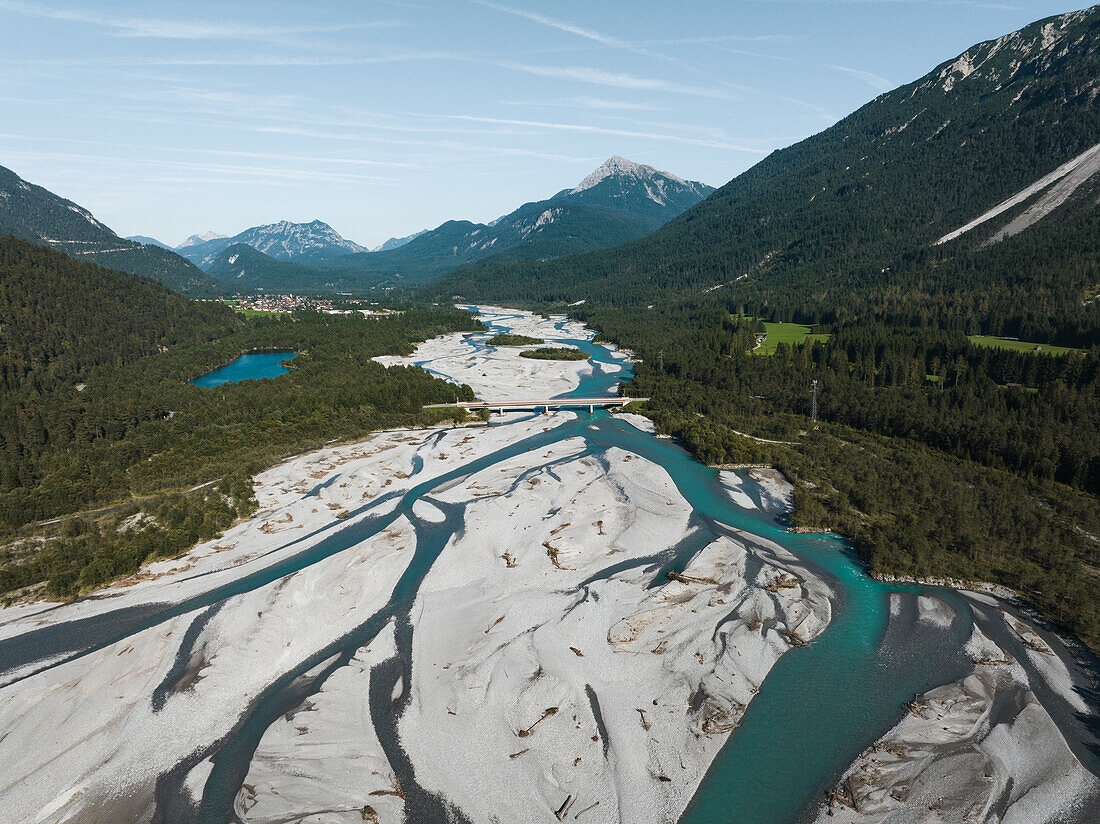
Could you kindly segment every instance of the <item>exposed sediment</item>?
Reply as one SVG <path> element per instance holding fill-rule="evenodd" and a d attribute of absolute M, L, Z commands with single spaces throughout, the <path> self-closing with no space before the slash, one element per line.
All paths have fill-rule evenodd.
<path fill-rule="evenodd" d="M 965 649 L 974 667 L 966 677 L 925 692 L 911 701 L 902 720 L 860 756 L 829 793 L 817 821 L 857 824 L 898 824 L 945 821 L 1032 824 L 1066 821 L 1091 821 L 1100 816 L 1100 780 L 1077 761 L 1055 723 L 1033 693 L 1026 670 L 1008 653 L 975 627 Z M 1032 648 L 1047 647 L 1033 630 L 1006 613 L 1003 618 Z M 937 623 L 943 621 L 939 600 L 921 597 L 921 618 Z M 1040 654 L 1055 655 L 1048 647 Z"/>
<path fill-rule="evenodd" d="M 584 378 L 591 376 L 597 368 L 605 374 L 618 374 L 629 359 L 629 354 L 605 345 L 616 363 L 595 364 L 585 361 L 548 361 L 521 357 L 522 352 L 535 347 L 489 346 L 486 342 L 494 333 L 454 333 L 423 342 L 410 356 L 382 356 L 374 359 L 385 365 L 419 365 L 436 375 L 460 384 L 469 385 L 480 399 L 509 398 L 551 398 L 576 390 Z M 479 306 L 479 317 L 488 323 L 507 323 L 513 333 L 541 339 L 548 346 L 563 346 L 574 340 L 591 340 L 593 333 L 581 324 L 559 316 L 549 318 L 501 307 Z"/>

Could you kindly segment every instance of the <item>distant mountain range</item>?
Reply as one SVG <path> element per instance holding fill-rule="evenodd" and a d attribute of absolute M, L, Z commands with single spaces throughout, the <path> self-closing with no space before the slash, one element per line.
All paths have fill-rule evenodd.
<path fill-rule="evenodd" d="M 234 292 L 264 291 L 271 292 L 326 291 L 353 289 L 355 285 L 354 278 L 350 281 L 344 279 L 338 270 L 273 258 L 245 243 L 235 243 L 219 252 L 207 268 L 207 273 L 218 280 L 230 285 Z"/>
<path fill-rule="evenodd" d="M 175 248 L 181 250 L 200 245 L 207 242 L 227 237 L 225 235 L 212 231 L 202 233 L 192 234 Z"/>
<path fill-rule="evenodd" d="M 203 236 L 193 235 L 178 250 L 181 254 L 205 270 L 212 266 L 219 253 L 232 245 L 245 244 L 276 260 L 315 265 L 334 260 L 353 253 L 367 252 L 366 248 L 343 237 L 330 226 L 319 220 L 306 223 L 296 223 L 284 221 L 262 226 L 253 227 L 231 237 L 216 236 L 203 240 Z"/>
<path fill-rule="evenodd" d="M 340 268 L 375 273 L 382 282 L 405 285 L 423 284 L 464 265 L 485 259 L 506 260 L 539 260 L 609 247 L 643 237 L 708 196 L 715 189 L 705 184 L 684 179 L 614 155 L 573 188 L 565 189 L 546 200 L 528 203 L 488 224 L 451 220 L 394 249 L 350 256 L 337 262 Z"/>
<path fill-rule="evenodd" d="M 39 186 L 29 183 L 7 168 L 0 167 L 0 236 L 9 234 L 36 244 L 53 247 L 79 261 L 92 262 L 127 273 L 153 278 L 178 292 L 193 296 L 207 296 L 224 292 L 224 286 L 172 251 L 157 245 L 145 245 L 120 237 L 99 221 L 86 209 Z"/>
<path fill-rule="evenodd" d="M 344 238 L 320 220 L 305 224 L 283 222 L 252 228 L 233 236 L 194 235 L 176 250 L 216 278 L 238 289 L 280 290 L 299 289 L 307 290 L 358 289 L 389 285 L 417 286 L 467 264 L 488 258 L 507 260 L 543 259 L 612 246 L 642 237 L 706 197 L 714 188 L 614 156 L 576 185 L 546 200 L 528 203 L 487 225 L 457 220 L 401 238 L 391 238 L 372 251 Z"/>
<path fill-rule="evenodd" d="M 1058 305 L 1059 323 L 1083 323 L 1100 282 L 1096 266 L 1100 244 L 1100 116 L 1100 12 L 1095 8 L 1038 21 L 1018 32 L 976 45 L 917 80 L 882 95 L 823 132 L 774 153 L 648 237 L 611 249 L 545 262 L 512 263 L 495 257 L 456 273 L 432 287 L 433 295 L 478 300 L 572 302 L 581 299 L 636 307 L 675 297 L 705 296 L 772 314 L 836 322 L 873 308 L 889 306 L 888 320 L 924 325 L 937 315 L 966 330 L 984 324 L 1010 334 L 1049 336 L 1041 326 Z"/>
<path fill-rule="evenodd" d="M 499 260 L 540 260 L 622 244 L 644 236 L 712 193 L 714 188 L 614 156 L 572 188 L 563 190 L 546 200 L 528 203 L 487 225 L 457 220 L 401 238 L 390 238 L 373 252 L 346 238 L 322 221 L 296 223 L 285 221 L 254 227 L 230 237 L 211 232 L 192 235 L 175 249 L 151 236 L 119 237 L 82 208 L 26 181 L 0 168 L 0 231 L 53 246 L 80 260 L 91 260 L 122 271 L 153 277 L 181 293 L 200 296 L 232 290 L 323 291 L 421 285 L 462 266 L 488 258 Z"/>

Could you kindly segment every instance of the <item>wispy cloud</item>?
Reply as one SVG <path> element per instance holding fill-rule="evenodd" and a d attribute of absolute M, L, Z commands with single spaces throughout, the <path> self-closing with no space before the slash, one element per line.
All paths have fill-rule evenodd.
<path fill-rule="evenodd" d="M 716 43 L 711 43 L 710 46 L 725 53 L 739 55 L 749 57 L 756 59 L 762 59 L 783 62 L 794 62 L 793 58 L 787 56 L 770 54 L 767 53 L 734 48 Z"/>
<path fill-rule="evenodd" d="M 295 56 L 280 54 L 242 55 L 228 54 L 206 57 L 184 57 L 162 56 L 85 59 L 79 58 L 62 58 L 38 60 L 5 60 L 0 62 L 25 66 L 31 65 L 68 68 L 95 67 L 129 69 L 141 67 L 244 67 L 267 68 L 363 66 L 408 62 L 446 60 L 471 60 L 470 56 L 441 51 L 405 51 L 367 56 Z"/>
<path fill-rule="evenodd" d="M 45 152 L 33 150 L 17 150 L 9 154 L 16 158 L 42 158 L 54 160 L 72 160 L 84 163 L 120 163 L 130 167 L 135 165 L 153 168 L 174 170 L 178 172 L 196 172 L 219 175 L 222 182 L 230 180 L 273 180 L 320 181 L 350 183 L 397 183 L 396 177 L 357 174 L 349 172 L 327 172 L 314 169 L 297 168 L 285 166 L 261 166 L 221 163 L 204 163 L 162 158 L 118 157 L 113 155 L 66 152 Z"/>
<path fill-rule="evenodd" d="M 486 117 L 467 115 L 444 115 L 422 114 L 417 116 L 427 118 L 528 127 L 547 130 L 566 131 L 645 139 L 661 141 L 763 155 L 769 153 L 765 149 L 735 142 L 656 132 L 647 132 L 603 127 L 586 124 L 577 124 L 547 121 L 541 121 Z"/>
<path fill-rule="evenodd" d="M 500 100 L 501 104 L 513 106 L 524 106 L 544 108 L 577 108 L 599 110 L 644 111 L 656 111 L 665 108 L 651 103 L 630 102 L 589 97 L 574 97 L 561 99 L 515 100 Z"/>
<path fill-rule="evenodd" d="M 329 155 L 264 152 L 179 146 L 158 146 L 157 152 L 164 155 L 187 154 L 254 160 L 275 161 L 300 165 L 318 164 L 344 165 L 354 167 L 365 167 L 419 170 L 425 168 L 422 164 L 404 161 L 396 161 Z M 35 144 L 54 143 L 63 145 L 110 148 L 122 153 L 127 161 L 137 152 L 148 150 L 148 146 L 133 144 L 66 137 L 30 135 L 14 133 L 0 133 L 0 139 Z M 66 155 L 70 157 L 85 158 L 89 155 Z"/>
<path fill-rule="evenodd" d="M 402 24 L 395 21 L 350 22 L 337 24 L 261 25 L 223 20 L 214 21 L 172 20 L 141 17 L 125 17 L 91 12 L 76 8 L 55 7 L 36 3 L 32 4 L 15 0 L 0 0 L 0 9 L 25 16 L 101 26 L 111 29 L 116 36 L 127 37 L 185 40 L 233 40 L 283 43 L 297 39 L 307 34 L 328 34 L 359 30 L 395 27 Z"/>
<path fill-rule="evenodd" d="M 725 98 L 729 96 L 720 89 L 688 85 L 626 73 L 612 72 L 590 67 L 544 66 L 511 62 L 492 62 L 493 65 L 538 76 L 632 90 L 664 92 L 675 94 L 714 98 Z"/>
<path fill-rule="evenodd" d="M 780 4 L 837 5 L 923 5 L 953 7 L 965 7 L 986 9 L 1020 11 L 1020 5 L 989 2 L 985 0 L 749 0 L 750 2 Z"/>
<path fill-rule="evenodd" d="M 793 35 L 785 34 L 745 35 L 727 33 L 727 34 L 699 36 L 695 35 L 670 38 L 639 41 L 640 45 L 694 45 L 733 42 L 756 43 L 772 42 L 787 43 L 798 42 L 801 38 Z"/>
<path fill-rule="evenodd" d="M 529 11 L 482 0 L 470 0 L 472 3 L 526 19 L 544 26 L 577 36 L 603 45 L 636 53 L 649 57 L 676 63 L 681 62 L 665 55 L 652 51 L 634 43 L 569 22 L 549 17 L 540 13 Z"/>
<path fill-rule="evenodd" d="M 628 47 L 627 43 L 617 38 L 574 24 L 554 19 L 538 13 L 506 6 L 484 0 L 470 0 L 472 3 L 516 16 L 565 32 L 606 45 L 618 47 Z"/>
<path fill-rule="evenodd" d="M 873 88 L 881 92 L 888 91 L 894 88 L 896 84 L 877 74 L 867 71 L 835 64 L 825 64 L 825 67 L 857 78 L 865 82 Z"/>

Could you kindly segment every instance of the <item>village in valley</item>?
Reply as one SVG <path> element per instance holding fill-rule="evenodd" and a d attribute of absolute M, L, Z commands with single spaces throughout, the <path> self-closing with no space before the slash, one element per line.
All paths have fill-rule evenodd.
<path fill-rule="evenodd" d="M 320 297 L 289 294 L 269 294 L 265 295 L 238 295 L 216 300 L 231 306 L 236 310 L 243 313 L 287 314 L 304 311 L 347 315 L 359 313 L 368 318 L 382 318 L 397 313 L 393 310 L 379 307 L 377 302 L 364 299 L 333 297 Z"/>

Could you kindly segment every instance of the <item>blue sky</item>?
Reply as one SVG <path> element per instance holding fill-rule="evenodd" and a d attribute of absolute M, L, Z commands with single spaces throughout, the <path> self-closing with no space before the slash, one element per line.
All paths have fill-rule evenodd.
<path fill-rule="evenodd" d="M 174 245 L 193 232 L 215 230 L 228 234 L 274 220 L 322 220 L 366 246 L 457 218 L 485 221 L 573 184 L 614 153 L 717 187 L 776 149 L 818 132 L 887 89 L 914 79 L 973 44 L 1074 7 L 1044 0 L 726 0 L 722 2 L 521 2 L 517 0 L 432 0 L 339 2 L 74 2 L 70 0 L 0 0 L 0 165 L 89 208 L 121 235 L 148 234 Z"/>

